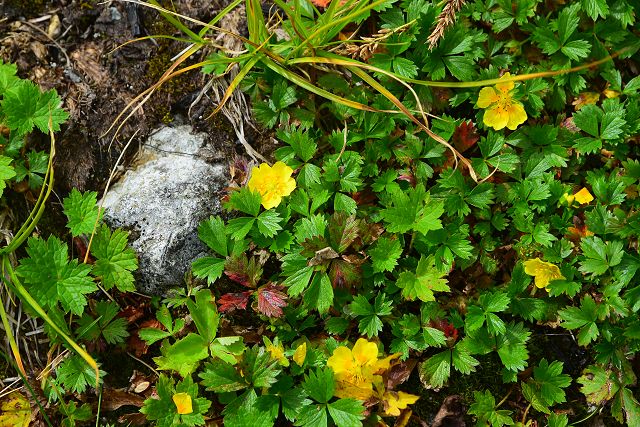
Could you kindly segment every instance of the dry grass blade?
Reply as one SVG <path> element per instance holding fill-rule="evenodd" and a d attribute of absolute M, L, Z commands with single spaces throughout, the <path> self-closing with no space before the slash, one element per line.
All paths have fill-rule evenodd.
<path fill-rule="evenodd" d="M 436 27 L 430 35 L 427 40 L 429 44 L 429 49 L 432 50 L 436 47 L 448 27 L 452 26 L 456 19 L 456 14 L 466 2 L 463 0 L 447 0 L 445 5 L 442 11 L 438 17 Z"/>

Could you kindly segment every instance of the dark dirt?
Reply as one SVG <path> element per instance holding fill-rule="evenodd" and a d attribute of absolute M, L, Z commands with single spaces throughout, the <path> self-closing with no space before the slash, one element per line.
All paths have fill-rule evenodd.
<path fill-rule="evenodd" d="M 157 80 L 171 64 L 171 58 L 184 48 L 184 44 L 164 39 L 141 41 L 121 46 L 125 42 L 147 35 L 178 35 L 175 29 L 154 11 L 130 3 L 65 0 L 6 0 L 0 8 L 0 60 L 17 63 L 20 77 L 31 79 L 45 89 L 55 88 L 64 101 L 64 107 L 70 114 L 70 119 L 57 136 L 57 149 L 55 162 L 56 188 L 62 197 L 73 187 L 83 190 L 101 190 L 126 143 L 135 133 L 135 139 L 125 158 L 130 159 L 135 152 L 136 144 L 161 123 L 171 123 L 179 114 L 186 117 L 188 107 L 205 83 L 205 76 L 197 71 L 185 74 L 159 89 L 149 100 L 122 128 L 117 136 L 108 131 L 126 105 Z M 235 137 L 222 116 L 206 121 L 199 118 L 188 119 L 195 127 L 208 133 L 215 151 L 226 153 L 234 150 Z M 225 1 L 188 0 L 172 2 L 177 12 L 207 21 L 225 5 Z M 190 58 L 189 63 L 200 61 L 207 52 L 203 50 L 198 58 Z M 202 110 L 211 110 L 213 105 L 205 105 Z"/>

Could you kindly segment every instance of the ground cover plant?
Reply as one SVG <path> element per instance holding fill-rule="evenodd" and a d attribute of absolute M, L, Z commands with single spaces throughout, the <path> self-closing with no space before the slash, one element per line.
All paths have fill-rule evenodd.
<path fill-rule="evenodd" d="M 149 3 L 177 28 L 190 46 L 149 93 L 191 68 L 213 76 L 228 74 L 230 85 L 222 104 L 238 89 L 251 98 L 253 117 L 281 143 L 266 162 L 235 160 L 224 213 L 203 221 L 197 232 L 211 254 L 194 262 L 187 282 L 165 298 L 154 299 L 155 320 L 131 330 L 147 347 L 154 388 L 141 405 L 142 418 L 126 420 L 155 425 L 260 425 L 335 426 L 447 424 L 436 412 L 447 395 L 456 394 L 463 407 L 448 422 L 488 425 L 574 425 L 600 418 L 605 425 L 640 425 L 638 366 L 640 291 L 638 187 L 640 179 L 640 78 L 638 72 L 637 5 L 623 1 L 589 0 L 565 3 L 484 1 L 435 3 L 423 0 L 276 1 L 266 7 L 253 0 L 234 2 L 207 24 Z M 93 293 L 98 285 L 124 292 L 134 290 L 135 255 L 126 246 L 127 234 L 99 224 L 96 193 L 73 192 L 64 201 L 71 236 L 94 236 L 85 259 L 68 261 L 66 245 L 55 237 L 30 239 L 16 269 L 7 259 L 8 287 L 26 284 L 21 300 L 49 308 L 50 321 L 68 336 L 91 347 L 122 344 L 129 332 L 117 304 Z M 83 349 L 63 361 L 42 388 L 66 426 L 93 419 L 101 406 L 84 403 L 97 378 Z M 25 82 L 34 94 L 36 119 L 14 119 L 9 88 L 1 103 L 10 142 L 33 130 L 54 131 L 64 117 L 53 98 Z M 8 142 L 0 159 L 0 176 L 11 184 L 26 179 L 37 189 L 46 154 L 10 151 Z M 246 10 L 249 36 L 240 36 L 245 52 L 231 52 L 211 46 L 208 37 L 221 18 L 242 3 Z M 205 62 L 189 63 L 191 54 L 213 48 Z M 67 295 L 72 286 L 82 292 Z"/>

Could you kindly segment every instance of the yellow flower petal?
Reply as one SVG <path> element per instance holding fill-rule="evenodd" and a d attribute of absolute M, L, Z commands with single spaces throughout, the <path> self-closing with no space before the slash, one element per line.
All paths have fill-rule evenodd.
<path fill-rule="evenodd" d="M 399 416 L 401 412 L 400 410 L 408 407 L 408 405 L 415 403 L 419 398 L 419 396 L 414 395 L 400 391 L 401 392 L 386 392 L 383 398 L 386 407 L 385 414 L 392 416 Z"/>
<path fill-rule="evenodd" d="M 357 340 L 357 341 L 352 350 L 353 357 L 358 364 L 362 365 L 373 364 L 377 361 L 378 349 L 377 345 L 373 342 L 368 342 L 365 338 L 361 338 Z"/>
<path fill-rule="evenodd" d="M 344 346 L 340 346 L 334 350 L 332 355 L 327 361 L 327 365 L 337 374 L 344 372 L 351 372 L 353 369 L 353 358 L 352 353 L 350 349 Z"/>
<path fill-rule="evenodd" d="M 507 111 L 503 108 L 497 106 L 486 110 L 483 119 L 484 124 L 497 130 L 504 129 L 502 128 L 506 127 L 509 121 L 509 116 Z"/>
<path fill-rule="evenodd" d="M 586 204 L 594 200 L 594 199 L 593 195 L 589 192 L 587 188 L 583 188 L 577 192 L 574 196 L 576 201 L 581 204 Z"/>
<path fill-rule="evenodd" d="M 539 258 L 536 258 L 525 261 L 524 264 L 525 273 L 534 277 L 535 286 L 539 288 L 544 288 L 553 280 L 564 279 L 564 277 L 557 266 L 551 263 L 543 261 Z"/>
<path fill-rule="evenodd" d="M 479 108 L 486 108 L 495 103 L 499 101 L 499 97 L 495 90 L 491 87 L 484 87 L 479 93 L 477 104 Z"/>
<path fill-rule="evenodd" d="M 172 396 L 172 399 L 177 409 L 177 413 L 183 415 L 190 414 L 193 412 L 192 405 L 192 399 L 190 395 L 186 393 L 182 392 L 181 393 L 177 393 Z"/>
<path fill-rule="evenodd" d="M 253 191 L 260 193 L 262 205 L 266 209 L 270 209 L 277 206 L 281 203 L 283 197 L 290 195 L 296 187 L 295 179 L 291 177 L 293 170 L 288 166 L 282 162 L 278 161 L 272 167 L 265 163 L 253 168 L 247 186 Z"/>
<path fill-rule="evenodd" d="M 521 124 L 527 120 L 527 115 L 523 106 L 523 105 L 518 102 L 511 105 L 506 109 L 508 117 L 507 129 L 514 130 Z"/>
<path fill-rule="evenodd" d="M 270 353 L 271 359 L 277 361 L 280 365 L 285 367 L 289 366 L 289 361 L 284 353 L 284 349 L 281 343 L 274 344 L 269 341 L 266 346 L 266 350 Z"/>
<path fill-rule="evenodd" d="M 512 81 L 508 81 L 510 82 L 500 82 L 495 85 L 496 89 L 504 94 L 506 94 L 511 91 L 515 87 L 515 83 Z M 511 77 L 510 73 L 506 72 L 501 78 L 501 79 L 505 79 Z"/>
<path fill-rule="evenodd" d="M 302 344 L 297 347 L 293 355 L 293 359 L 295 363 L 299 366 L 302 366 L 306 358 L 307 346 L 306 342 L 303 342 Z"/>

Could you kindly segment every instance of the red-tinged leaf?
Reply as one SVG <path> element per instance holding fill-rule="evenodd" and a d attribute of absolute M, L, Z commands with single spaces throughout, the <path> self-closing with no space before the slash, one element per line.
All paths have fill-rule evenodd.
<path fill-rule="evenodd" d="M 417 182 L 415 177 L 412 173 L 408 171 L 404 171 L 400 176 L 398 176 L 397 180 L 404 181 L 408 182 L 414 188 Z"/>
<path fill-rule="evenodd" d="M 320 251 L 328 247 L 328 244 L 325 238 L 321 236 L 317 236 L 305 239 L 305 241 L 301 243 L 302 248 L 303 248 L 300 254 L 305 257 L 310 258 L 314 257 L 318 251 Z"/>
<path fill-rule="evenodd" d="M 343 212 L 337 212 L 332 215 L 328 227 L 329 238 L 332 246 L 338 253 L 342 253 L 348 249 L 349 247 L 358 236 L 358 229 L 359 221 L 355 219 L 355 215 L 348 215 Z"/>
<path fill-rule="evenodd" d="M 258 294 L 258 300 L 257 308 L 259 312 L 269 317 L 281 317 L 283 314 L 282 307 L 287 306 L 287 295 L 283 291 L 285 287 L 270 283 L 258 289 L 257 296 Z"/>
<path fill-rule="evenodd" d="M 360 262 L 353 262 L 359 257 L 355 256 L 343 256 L 342 259 L 332 260 L 329 272 L 329 277 L 334 288 L 349 288 L 358 284 L 361 278 Z"/>
<path fill-rule="evenodd" d="M 238 309 L 246 309 L 252 291 L 247 291 L 239 293 L 228 293 L 222 296 L 218 299 L 219 309 L 220 312 L 223 313 Z"/>
<path fill-rule="evenodd" d="M 368 189 L 364 189 L 366 190 L 361 191 L 351 194 L 352 199 L 355 201 L 358 206 L 374 206 L 377 199 L 377 194 L 372 191 Z"/>
<path fill-rule="evenodd" d="M 261 267 L 253 256 L 249 261 L 244 254 L 243 255 L 228 257 L 225 263 L 225 274 L 233 281 L 249 288 L 255 288 L 261 277 L 263 271 Z"/>
<path fill-rule="evenodd" d="M 475 126 L 472 121 L 465 121 L 460 124 L 455 130 L 452 139 L 454 147 L 460 152 L 463 153 L 472 147 L 477 143 L 479 139 L 479 135 L 477 134 Z"/>

